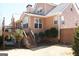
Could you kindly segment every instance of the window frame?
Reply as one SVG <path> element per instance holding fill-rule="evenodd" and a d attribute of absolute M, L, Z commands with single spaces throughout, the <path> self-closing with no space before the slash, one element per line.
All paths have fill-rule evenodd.
<path fill-rule="evenodd" d="M 25 16 L 22 23 L 22 27 L 25 28 L 29 28 L 29 18 L 30 17 L 26 16 Z M 25 23 L 27 27 L 24 27 L 24 25 Z M 28 21 L 24 23 L 23 22 L 25 21 L 27 20 Z M 27 19 L 25 18 L 27 17 Z"/>
<path fill-rule="evenodd" d="M 23 28 L 28 28 L 28 23 L 24 24 L 23 23 Z M 24 25 L 25 25 L 25 26 L 24 27 Z"/>
<path fill-rule="evenodd" d="M 64 16 L 61 16 L 61 24 L 63 24 L 64 26 L 65 22 Z"/>
<path fill-rule="evenodd" d="M 40 18 L 35 18 L 34 24 L 34 28 L 38 29 L 41 29 L 43 26 L 43 24 Z M 35 26 L 37 23 L 37 28 Z M 41 24 L 41 28 L 40 26 Z"/>
<path fill-rule="evenodd" d="M 56 16 L 54 19 L 54 24 L 57 25 L 58 24 L 58 20 Z"/>

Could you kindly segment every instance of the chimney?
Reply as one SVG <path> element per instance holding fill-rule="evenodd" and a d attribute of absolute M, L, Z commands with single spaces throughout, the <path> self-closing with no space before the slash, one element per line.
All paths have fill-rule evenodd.
<path fill-rule="evenodd" d="M 32 11 L 32 5 L 28 4 L 26 7 L 28 13 L 31 13 Z"/>

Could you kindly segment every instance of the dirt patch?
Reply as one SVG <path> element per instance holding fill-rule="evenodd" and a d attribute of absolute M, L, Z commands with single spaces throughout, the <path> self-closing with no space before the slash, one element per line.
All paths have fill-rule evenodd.
<path fill-rule="evenodd" d="M 73 56 L 73 51 L 71 47 L 64 45 L 55 45 L 51 46 L 41 46 L 36 48 L 28 49 L 14 49 L 6 51 L 0 51 L 1 52 L 8 53 L 9 56 Z"/>

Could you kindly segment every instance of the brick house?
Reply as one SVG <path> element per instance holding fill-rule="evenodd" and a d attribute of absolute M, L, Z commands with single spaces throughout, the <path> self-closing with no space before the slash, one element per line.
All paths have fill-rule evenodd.
<path fill-rule="evenodd" d="M 32 29 L 34 33 L 42 32 L 46 30 L 46 29 L 50 29 L 50 28 L 54 27 L 58 28 L 59 32 L 58 35 L 58 39 L 59 37 L 60 42 L 67 43 L 71 43 L 73 40 L 74 31 L 76 27 L 76 23 L 77 24 L 79 20 L 78 9 L 75 4 L 69 3 L 62 3 L 58 5 L 51 3 L 35 3 L 34 7 L 33 8 L 31 4 L 30 6 L 30 4 L 26 6 L 27 10 L 28 11 L 23 12 L 20 18 L 20 23 L 22 27 L 23 25 L 23 27 L 26 31 L 29 27 L 30 28 Z"/>

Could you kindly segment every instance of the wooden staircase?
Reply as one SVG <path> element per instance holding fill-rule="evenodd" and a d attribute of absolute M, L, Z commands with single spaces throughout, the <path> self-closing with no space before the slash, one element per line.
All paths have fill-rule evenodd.
<path fill-rule="evenodd" d="M 25 46 L 28 48 L 33 48 L 37 46 L 35 38 L 35 36 L 32 30 L 30 30 L 26 36 L 26 32 L 24 30 L 24 32 L 25 40 L 24 38 Z"/>

